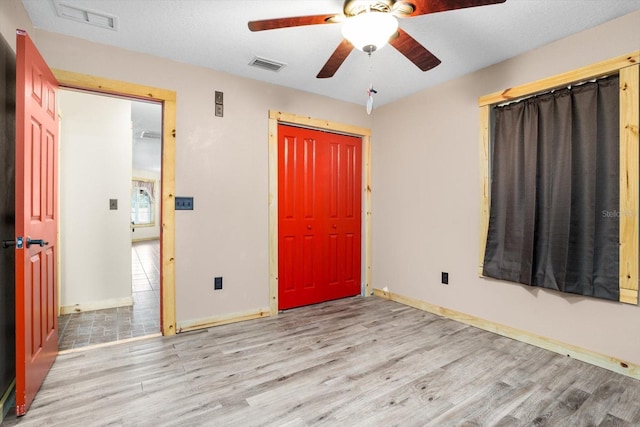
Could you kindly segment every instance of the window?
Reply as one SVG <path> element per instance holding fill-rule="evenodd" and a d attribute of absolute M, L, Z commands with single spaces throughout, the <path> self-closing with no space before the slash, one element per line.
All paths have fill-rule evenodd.
<path fill-rule="evenodd" d="M 618 76 L 611 76 L 596 81 L 557 90 L 494 108 L 493 133 L 491 152 L 491 204 L 483 276 L 572 293 L 613 300 L 619 300 L 618 217 L 609 213 L 618 211 L 619 204 L 619 103 Z"/>
<path fill-rule="evenodd" d="M 606 76 L 618 75 L 619 107 L 619 196 L 615 208 L 607 207 L 607 212 L 617 212 L 616 218 L 619 222 L 617 237 L 619 264 L 617 273 L 618 279 L 619 301 L 634 304 L 638 302 L 638 237 L 639 227 L 638 204 L 639 199 L 638 152 L 639 137 L 637 130 L 639 125 L 638 112 L 639 108 L 640 68 L 640 52 L 633 53 L 539 81 L 479 98 L 481 127 L 480 138 L 480 157 L 481 224 L 479 255 L 479 266 L 481 276 L 484 269 L 486 243 L 489 222 L 490 190 L 490 155 L 489 146 L 490 135 L 494 130 L 489 125 L 492 108 L 499 104 L 567 86 L 573 84 Z"/>
<path fill-rule="evenodd" d="M 150 226 L 155 224 L 154 193 L 154 181 L 138 179 L 134 179 L 132 183 L 131 208 L 131 223 L 140 226 L 146 225 Z"/>

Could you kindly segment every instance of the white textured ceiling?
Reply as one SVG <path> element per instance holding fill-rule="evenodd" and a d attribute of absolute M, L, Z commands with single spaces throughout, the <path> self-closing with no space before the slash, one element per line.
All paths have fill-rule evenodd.
<path fill-rule="evenodd" d="M 421 71 L 393 48 L 388 46 L 374 53 L 370 58 L 364 53 L 354 50 L 342 65 L 334 77 L 329 79 L 316 79 L 316 75 L 342 39 L 340 24 L 307 26 L 252 33 L 247 28 L 247 21 L 271 18 L 341 12 L 343 2 L 339 0 L 22 0 L 34 26 L 38 28 L 209 68 L 241 76 L 324 95 L 349 102 L 362 103 L 366 100 L 366 89 L 372 82 L 378 91 L 376 105 L 388 103 L 435 85 L 509 58 L 566 36 L 640 9 L 640 0 L 508 0 L 502 4 L 450 11 L 399 20 L 400 26 L 439 58 L 443 64 L 427 72 Z M 56 12 L 56 2 L 117 17 L 117 31 L 103 29 L 59 17 Z M 255 55 L 287 63 L 286 67 L 277 73 L 247 66 Z"/>
<path fill-rule="evenodd" d="M 139 101 L 131 101 L 131 107 L 132 122 L 133 158 L 133 169 L 148 170 L 160 172 L 161 166 L 161 139 L 152 137 L 144 137 L 143 132 L 147 134 L 151 131 L 157 135 L 161 135 L 162 131 L 162 106 L 158 103 Z"/>

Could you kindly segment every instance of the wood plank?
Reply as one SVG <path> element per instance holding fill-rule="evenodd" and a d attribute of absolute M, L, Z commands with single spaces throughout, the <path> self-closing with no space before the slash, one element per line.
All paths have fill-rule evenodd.
<path fill-rule="evenodd" d="M 371 132 L 369 128 L 364 128 L 353 125 L 341 123 L 299 115 L 271 110 L 270 109 L 269 118 L 277 120 L 279 123 L 295 125 L 310 128 L 322 130 L 328 130 L 333 132 L 347 134 L 357 136 L 371 136 Z"/>
<path fill-rule="evenodd" d="M 479 276 L 483 276 L 483 268 L 488 230 L 489 221 L 490 199 L 490 176 L 489 172 L 490 158 L 490 106 L 486 105 L 479 108 L 479 114 L 480 133 L 479 146 L 479 168 L 480 178 L 479 182 L 480 186 L 479 191 L 480 198 L 479 229 L 479 249 L 478 272 Z"/>
<path fill-rule="evenodd" d="M 634 380 L 625 379 L 625 383 L 622 384 L 625 390 L 617 401 L 609 409 L 608 413 L 617 418 L 634 425 L 640 425 L 640 389 L 634 387 L 634 382 L 627 383 Z"/>
<path fill-rule="evenodd" d="M 178 325 L 177 332 L 182 333 L 205 328 L 234 323 L 265 317 L 271 315 L 271 309 L 263 308 L 264 309 L 253 310 L 240 313 L 234 313 L 226 315 L 194 320 L 187 322 L 183 322 Z"/>
<path fill-rule="evenodd" d="M 589 393 L 587 398 L 567 420 L 568 425 L 600 425 L 604 421 L 608 414 L 609 409 L 620 397 L 624 391 L 624 389 L 621 384 L 620 379 L 616 378 L 607 381 L 596 389 L 593 393 Z"/>
<path fill-rule="evenodd" d="M 369 135 L 362 136 L 363 151 L 363 160 L 364 186 L 363 184 L 364 195 L 363 199 L 364 223 L 363 249 L 364 255 L 364 296 L 372 295 L 372 214 L 372 173 L 371 169 L 372 163 L 372 154 L 371 139 Z"/>
<path fill-rule="evenodd" d="M 432 313 L 488 331 L 564 355 L 640 380 L 640 365 L 591 351 L 583 348 L 529 332 L 449 309 L 431 304 L 423 301 L 374 288 L 374 295 L 397 302 Z"/>
<path fill-rule="evenodd" d="M 620 235 L 619 258 L 619 273 L 620 301 L 636 305 L 638 301 L 638 269 L 639 255 L 638 251 L 639 221 L 638 213 L 640 192 L 639 183 L 640 178 L 638 166 L 640 151 L 639 119 L 640 115 L 639 107 L 640 101 L 640 64 L 620 70 L 619 79 L 620 95 L 620 186 L 619 231 Z"/>
<path fill-rule="evenodd" d="M 630 53 L 553 76 L 512 88 L 508 88 L 498 92 L 480 97 L 478 101 L 479 106 L 486 106 L 514 100 L 568 85 L 604 76 L 609 74 L 616 73 L 621 69 L 640 63 L 640 51 L 635 51 Z"/>
<path fill-rule="evenodd" d="M 132 83 L 95 76 L 58 69 L 51 69 L 60 85 L 71 88 L 83 89 L 87 89 L 103 93 L 120 94 L 131 98 L 131 96 L 142 99 L 161 101 L 176 101 L 176 93 L 175 91 Z"/>
<path fill-rule="evenodd" d="M 279 231 L 278 226 L 278 121 L 270 116 L 268 124 L 268 129 L 269 133 L 268 140 L 268 181 L 269 239 L 269 259 L 270 313 L 273 316 L 278 314 L 278 278 L 279 274 L 278 267 L 278 235 Z"/>
<path fill-rule="evenodd" d="M 175 189 L 176 127 L 176 100 L 165 98 L 163 102 L 163 125 L 162 148 L 163 152 L 162 163 L 161 191 L 162 195 L 161 230 L 161 328 L 163 335 L 172 335 L 176 333 L 175 270 Z"/>
<path fill-rule="evenodd" d="M 162 336 L 59 356 L 27 415 L 18 420 L 13 414 L 5 419 L 3 426 L 79 425 L 235 425 L 250 426 L 351 425 L 545 425 L 568 420 L 601 421 L 601 425 L 637 425 L 640 381 L 585 363 L 385 299 L 354 297 L 286 311 L 274 316 L 168 336 Z"/>

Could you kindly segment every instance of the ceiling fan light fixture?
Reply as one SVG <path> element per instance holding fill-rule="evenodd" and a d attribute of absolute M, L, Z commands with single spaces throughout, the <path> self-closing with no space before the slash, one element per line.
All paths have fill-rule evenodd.
<path fill-rule="evenodd" d="M 349 41 L 355 48 L 365 52 L 370 53 L 381 48 L 386 45 L 390 38 L 398 30 L 398 21 L 392 14 L 382 12 L 368 11 L 346 19 L 342 27 L 342 31 L 343 37 Z"/>

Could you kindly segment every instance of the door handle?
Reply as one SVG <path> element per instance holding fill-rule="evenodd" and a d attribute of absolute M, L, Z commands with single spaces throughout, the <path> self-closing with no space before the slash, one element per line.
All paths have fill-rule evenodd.
<path fill-rule="evenodd" d="M 28 237 L 27 240 L 27 248 L 28 248 L 32 245 L 39 245 L 40 247 L 44 247 L 44 246 L 49 244 L 49 243 L 41 239 L 32 239 Z"/>
<path fill-rule="evenodd" d="M 16 243 L 15 240 L 3 240 L 2 243 L 2 247 L 4 248 L 8 248 L 12 246 L 15 246 Z"/>

